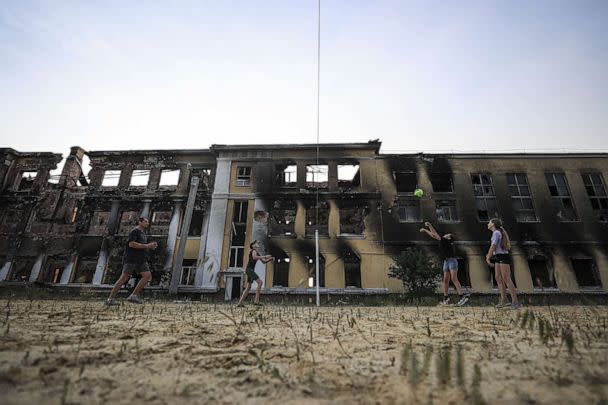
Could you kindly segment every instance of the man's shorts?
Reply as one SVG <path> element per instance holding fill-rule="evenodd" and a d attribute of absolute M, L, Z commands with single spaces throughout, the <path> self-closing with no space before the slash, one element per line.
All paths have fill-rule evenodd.
<path fill-rule="evenodd" d="M 444 260 L 443 265 L 443 272 L 450 272 L 450 270 L 458 270 L 458 262 L 456 258 L 448 258 Z"/>
<path fill-rule="evenodd" d="M 247 279 L 250 284 L 259 279 L 259 277 L 256 272 L 252 269 L 247 268 L 246 271 Z"/>
<path fill-rule="evenodd" d="M 509 265 L 512 263 L 510 254 L 509 253 L 506 253 L 502 254 L 496 254 L 489 260 L 494 263 L 509 264 Z"/>
<path fill-rule="evenodd" d="M 148 264 L 144 262 L 140 264 L 136 263 L 127 263 L 123 264 L 122 272 L 128 274 L 139 274 L 145 272 L 149 272 L 150 270 Z"/>

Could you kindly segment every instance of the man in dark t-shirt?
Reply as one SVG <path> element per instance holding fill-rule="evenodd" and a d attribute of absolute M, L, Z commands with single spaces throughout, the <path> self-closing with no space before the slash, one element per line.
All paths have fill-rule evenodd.
<path fill-rule="evenodd" d="M 134 274 L 139 274 L 141 278 L 132 293 L 127 299 L 127 301 L 138 304 L 142 304 L 143 300 L 139 295 L 147 283 L 151 280 L 152 276 L 146 261 L 148 250 L 153 250 L 157 248 L 157 242 L 148 243 L 146 234 L 143 232 L 149 225 L 149 219 L 141 217 L 137 226 L 130 232 L 123 259 L 123 263 L 122 274 L 116 282 L 111 292 L 109 297 L 106 301 L 106 305 L 117 305 L 115 298 L 119 290 L 129 279 Z"/>
<path fill-rule="evenodd" d="M 443 263 L 443 277 L 442 284 L 444 297 L 441 303 L 444 304 L 448 304 L 450 300 L 448 295 L 450 279 L 452 281 L 458 293 L 460 299 L 456 305 L 461 306 L 465 304 L 468 301 L 470 294 L 465 294 L 461 286 L 457 276 L 458 266 L 454 245 L 454 239 L 453 235 L 449 233 L 441 236 L 429 222 L 425 222 L 425 228 L 421 228 L 420 232 L 425 233 L 432 238 L 439 241 L 440 252 Z"/>

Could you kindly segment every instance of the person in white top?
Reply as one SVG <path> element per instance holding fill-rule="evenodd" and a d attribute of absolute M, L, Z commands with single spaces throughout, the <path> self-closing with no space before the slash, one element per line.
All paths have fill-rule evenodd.
<path fill-rule="evenodd" d="M 492 231 L 491 245 L 486 256 L 486 261 L 490 267 L 495 267 L 495 277 L 500 293 L 499 304 L 495 307 L 500 308 L 505 306 L 506 299 L 505 284 L 508 289 L 512 300 L 510 308 L 514 309 L 518 309 L 521 305 L 518 300 L 516 288 L 511 278 L 510 270 L 511 258 L 509 251 L 511 247 L 509 237 L 500 220 L 496 218 L 492 218 L 487 225 L 488 230 Z"/>

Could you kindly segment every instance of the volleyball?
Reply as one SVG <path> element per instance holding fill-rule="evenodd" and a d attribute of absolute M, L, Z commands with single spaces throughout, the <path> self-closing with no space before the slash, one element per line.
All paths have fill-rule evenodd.
<path fill-rule="evenodd" d="M 419 197 L 417 198 L 421 198 L 422 197 L 424 193 L 422 189 L 418 188 L 414 190 L 414 196 Z"/>

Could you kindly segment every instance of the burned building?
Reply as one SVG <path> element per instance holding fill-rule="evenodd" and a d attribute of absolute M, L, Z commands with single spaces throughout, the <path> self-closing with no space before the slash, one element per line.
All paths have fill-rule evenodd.
<path fill-rule="evenodd" d="M 380 154 L 380 142 L 338 144 L 214 145 L 204 150 L 120 151 L 86 151 L 74 146 L 56 183 L 49 183 L 49 171 L 56 167 L 62 156 L 51 153 L 26 153 L 0 148 L 4 161 L 0 174 L 0 279 L 5 283 L 41 282 L 50 284 L 110 286 L 118 278 L 127 234 L 141 215 L 150 218 L 149 237 L 160 245 L 150 258 L 154 285 L 166 288 L 179 243 L 186 243 L 179 281 L 179 288 L 200 291 L 224 289 L 227 299 L 240 295 L 250 242 L 257 239 L 277 261 L 256 267 L 268 292 L 307 292 L 315 282 L 315 231 L 319 232 L 320 284 L 327 292 L 399 292 L 402 284 L 387 276 L 393 255 L 408 246 L 416 246 L 438 259 L 438 246 L 418 231 L 426 220 L 433 223 L 440 232 L 455 234 L 462 285 L 484 293 L 496 287 L 484 259 L 490 235 L 485 226 L 490 217 L 501 217 L 511 237 L 514 279 L 519 291 L 602 291 L 608 284 L 608 202 L 607 187 L 608 163 L 607 154 Z M 194 205 L 185 206 L 192 176 L 201 178 Z M 186 209 L 192 212 L 185 242 L 178 237 Z M 90 158 L 91 170 L 83 174 L 82 159 L 85 154 Z M 425 191 L 421 199 L 413 194 L 417 187 Z"/>

